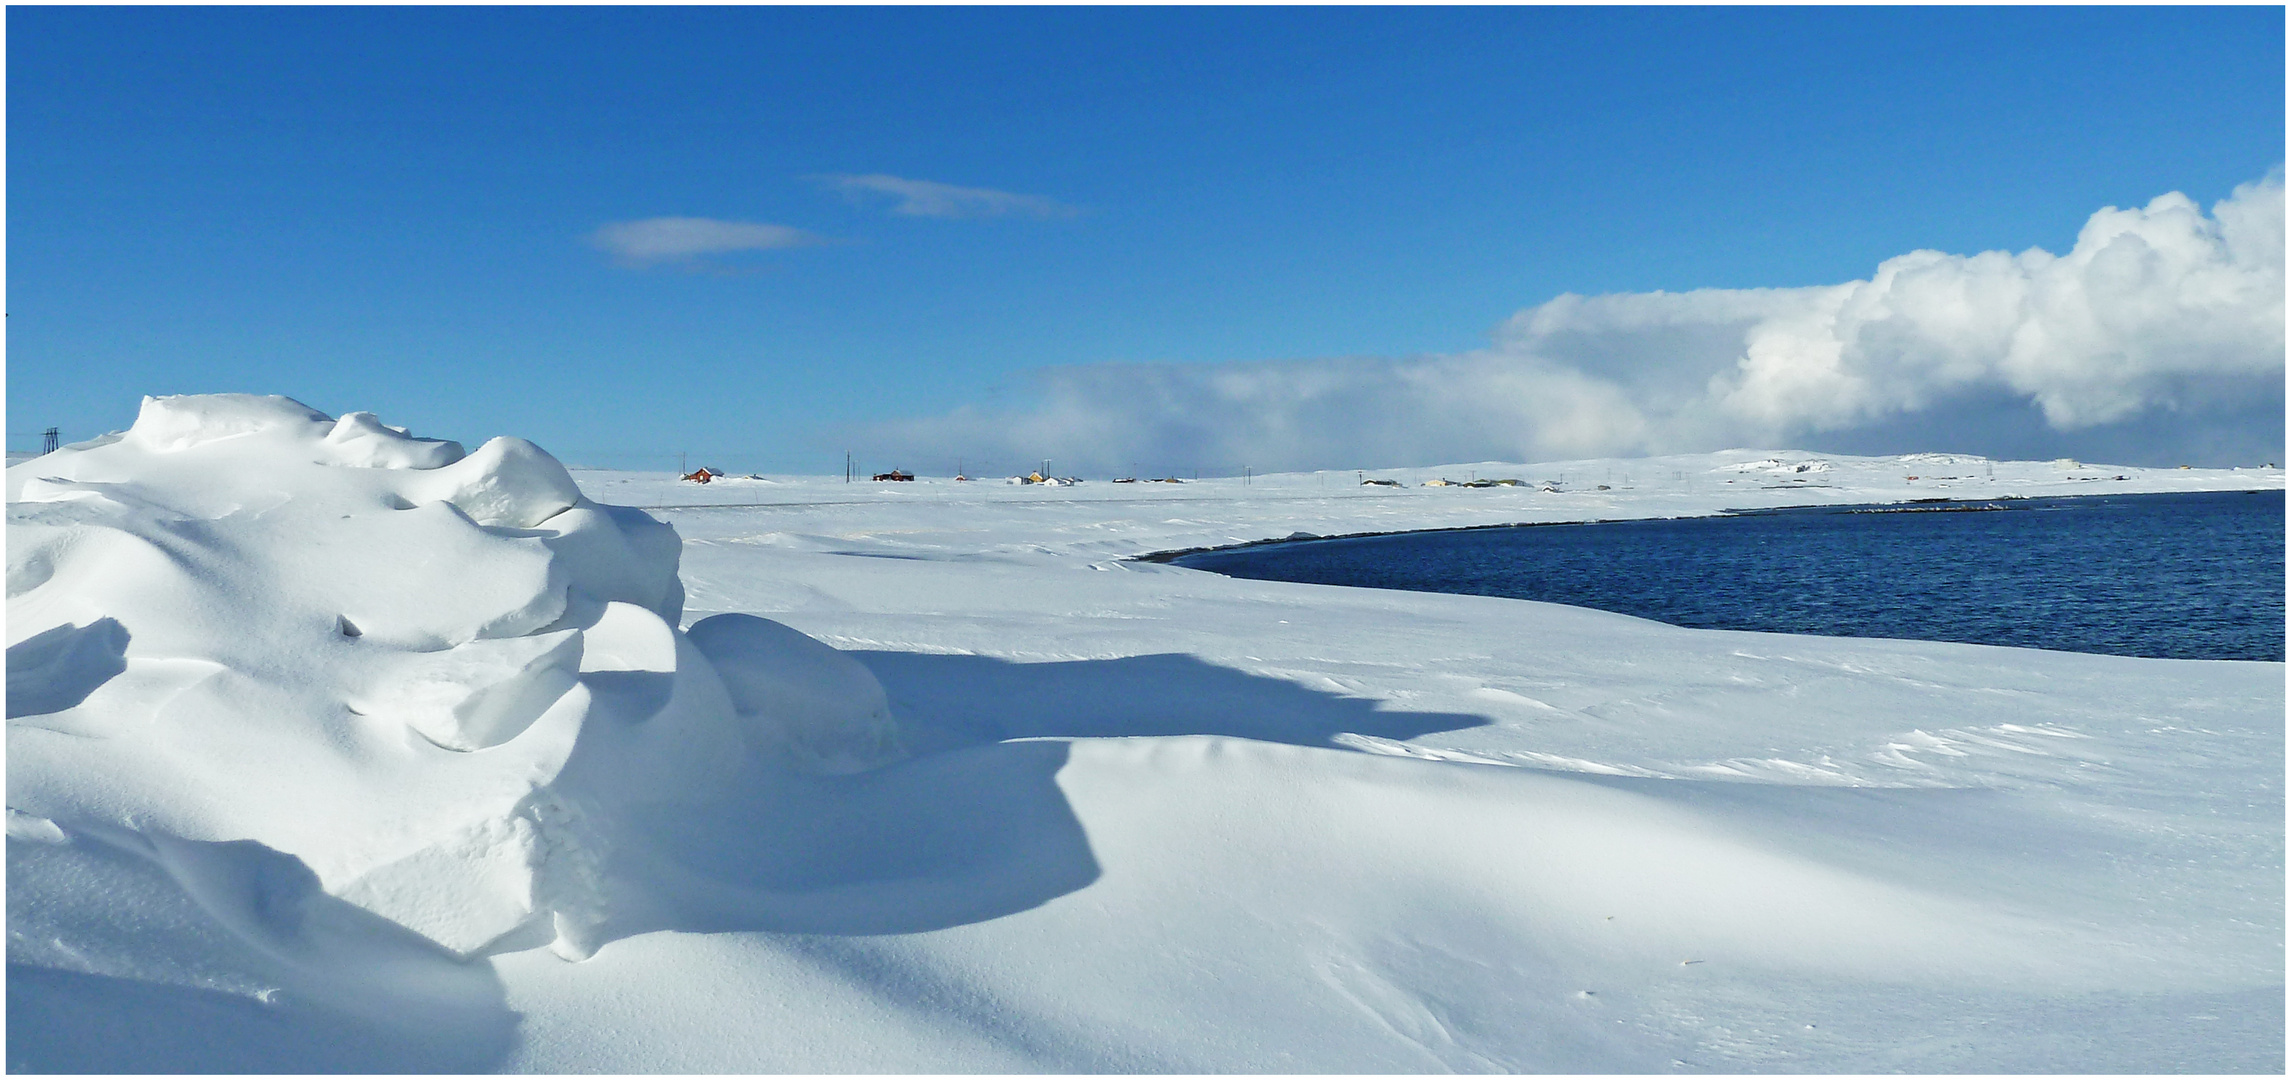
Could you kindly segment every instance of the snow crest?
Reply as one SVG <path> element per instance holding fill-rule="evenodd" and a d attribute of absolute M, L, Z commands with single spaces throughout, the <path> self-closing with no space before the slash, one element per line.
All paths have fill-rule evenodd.
<path fill-rule="evenodd" d="M 8 686 L 9 815 L 67 836 L 141 834 L 156 843 L 253 841 L 304 863 L 325 893 L 406 927 L 461 956 L 546 930 L 560 955 L 584 957 L 609 906 L 600 872 L 630 810 L 718 797 L 744 763 L 760 755 L 804 771 L 855 772 L 902 756 L 882 688 L 857 664 L 802 634 L 754 616 L 719 616 L 683 635 L 678 534 L 642 512 L 588 501 L 556 459 L 524 439 L 496 438 L 467 454 L 454 442 L 415 438 L 365 412 L 334 419 L 283 396 L 148 397 L 129 431 L 79 444 L 9 469 Z"/>

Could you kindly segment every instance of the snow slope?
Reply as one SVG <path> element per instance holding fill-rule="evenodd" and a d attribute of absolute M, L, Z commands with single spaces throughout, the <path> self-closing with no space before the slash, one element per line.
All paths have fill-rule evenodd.
<path fill-rule="evenodd" d="M 1721 507 L 2135 490 L 2281 488 L 2282 471 L 2158 470 L 1743 451 L 1654 460 L 1384 471 L 1405 487 L 1361 487 L 1352 472 L 1142 485 L 882 484 L 565 472 L 529 444 L 498 440 L 468 456 L 353 415 L 333 422 L 281 399 L 157 399 L 124 437 L 10 468 L 9 1065 L 19 1070 L 888 1071 L 2279 1071 L 2283 1066 L 2283 665 L 2150 660 L 1936 643 L 1699 631 L 1535 602 L 1230 580 L 1133 556 L 1293 535 L 1714 512 Z M 1523 488 L 1421 488 L 1473 474 L 1530 480 Z"/>

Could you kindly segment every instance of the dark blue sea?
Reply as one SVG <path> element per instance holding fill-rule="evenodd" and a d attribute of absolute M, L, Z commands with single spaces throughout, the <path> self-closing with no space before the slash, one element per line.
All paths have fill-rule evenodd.
<path fill-rule="evenodd" d="M 2147 657 L 2285 660 L 2285 497 L 2272 491 L 2063 497 L 1975 502 L 1737 511 L 1722 517 L 1440 531 L 1273 544 L 1184 555 L 1174 563 L 1236 577 L 1524 598 L 1614 611 L 1688 627 L 1951 641 Z"/>

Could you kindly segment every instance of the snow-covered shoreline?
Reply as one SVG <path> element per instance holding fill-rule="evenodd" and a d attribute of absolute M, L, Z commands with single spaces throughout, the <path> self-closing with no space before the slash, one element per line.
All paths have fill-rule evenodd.
<path fill-rule="evenodd" d="M 1051 487 L 779 477 L 695 485 L 666 476 L 561 469 L 511 444 L 447 453 L 351 416 L 337 422 L 270 401 L 167 405 L 127 445 L 10 469 L 10 1065 L 18 1069 L 674 1071 L 2275 1071 L 2283 1064 L 2283 664 L 2138 659 L 1927 642 L 1699 631 L 1531 601 L 1243 581 L 1139 559 L 1160 550 L 1351 532 L 1694 514 L 1815 502 L 2283 487 L 2282 471 L 2094 469 L 1934 456 L 1870 459 L 1746 451 L 1658 460 L 1384 471 L 1407 487 L 1361 487 L 1353 473 Z M 645 572 L 666 557 L 647 514 L 680 535 L 677 603 Z M 1424 488 L 1478 471 L 1528 488 Z"/>
<path fill-rule="evenodd" d="M 1407 469 L 1330 471 L 1189 480 L 1179 484 L 1088 481 L 1072 486 L 1018 486 L 999 478 L 966 481 L 927 476 L 905 483 L 814 476 L 724 477 L 702 486 L 666 474 L 573 469 L 590 497 L 675 517 L 687 538 L 712 537 L 730 521 L 786 523 L 775 542 L 932 556 L 1028 553 L 1135 559 L 1289 539 L 1363 536 L 1467 528 L 1718 515 L 1736 509 L 2114 494 L 2284 489 L 2284 469 L 2161 469 L 2060 462 L 2000 462 L 1969 455 L 1919 454 L 1872 458 L 1789 451 L 1732 450 L 1708 454 L 1527 464 L 1485 462 Z M 1475 479 L 1519 479 L 1520 487 L 1465 487 Z M 1362 485 L 1361 478 L 1394 480 L 1396 487 Z M 1446 478 L 1453 486 L 1423 486 Z"/>

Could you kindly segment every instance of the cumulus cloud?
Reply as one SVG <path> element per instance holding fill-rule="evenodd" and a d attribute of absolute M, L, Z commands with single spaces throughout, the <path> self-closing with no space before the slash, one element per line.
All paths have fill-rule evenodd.
<path fill-rule="evenodd" d="M 2178 192 L 2133 209 L 2105 208 L 2091 216 L 2067 254 L 1915 251 L 1883 262 L 1868 279 L 1817 287 L 1558 297 L 1508 319 L 1489 348 L 1453 355 L 1193 365 L 1109 364 L 1053 368 L 1030 376 L 1028 405 L 998 412 L 974 409 L 881 427 L 872 436 L 907 452 L 1060 459 L 1078 467 L 1116 468 L 1131 462 L 1251 464 L 1261 469 L 1362 467 L 1482 460 L 1540 460 L 1788 445 L 1872 454 L 1944 449 L 2018 456 L 2074 453 L 2127 463 L 2162 463 L 2197 456 L 2283 460 L 2284 298 L 2283 183 L 2280 169 L 2216 204 L 2210 214 Z"/>
<path fill-rule="evenodd" d="M 637 265 L 686 261 L 705 255 L 796 247 L 822 242 L 820 237 L 799 229 L 781 225 L 686 217 L 658 217 L 608 224 L 591 233 L 590 242 L 627 263 Z"/>
<path fill-rule="evenodd" d="M 1026 216 L 1040 218 L 1069 217 L 1079 212 L 1076 208 L 1042 197 L 877 174 L 856 175 L 838 174 L 814 178 L 824 185 L 857 201 L 888 197 L 894 201 L 890 212 L 908 216 L 947 218 L 979 218 L 1003 216 Z"/>

